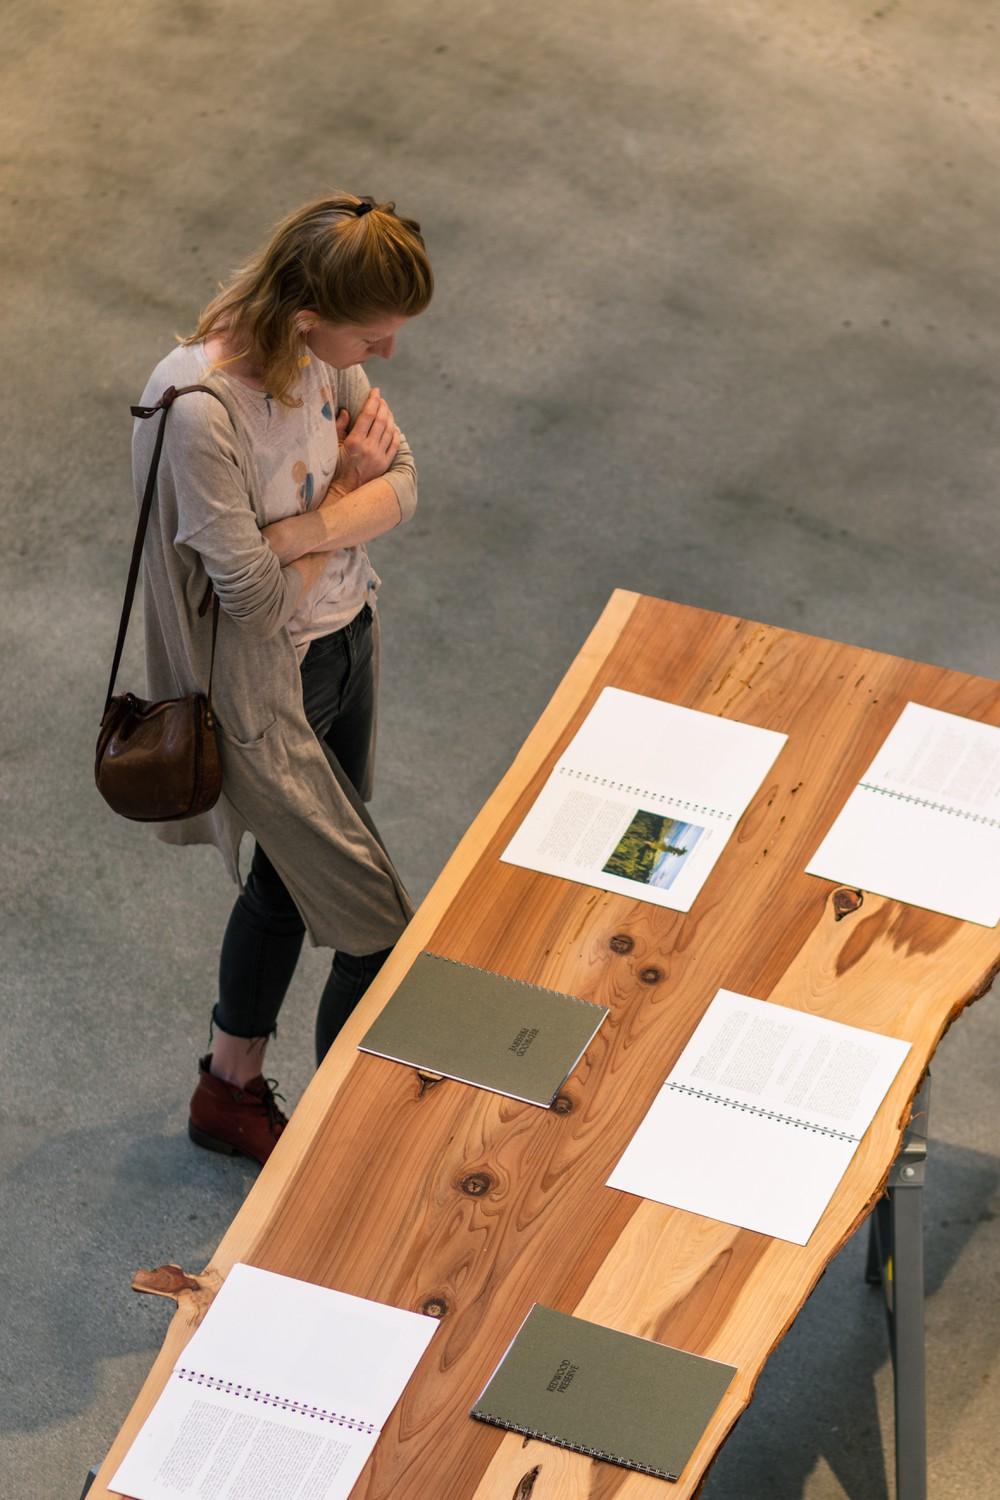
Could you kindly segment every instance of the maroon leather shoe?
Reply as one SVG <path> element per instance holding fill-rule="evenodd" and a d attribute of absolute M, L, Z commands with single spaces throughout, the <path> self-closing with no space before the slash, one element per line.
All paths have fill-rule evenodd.
<path fill-rule="evenodd" d="M 210 1070 L 212 1054 L 199 1058 L 199 1081 L 190 1102 L 188 1133 L 191 1140 L 204 1148 L 230 1155 L 239 1154 L 264 1164 L 288 1121 L 277 1103 L 270 1081 L 260 1075 L 239 1087 L 214 1076 Z"/>

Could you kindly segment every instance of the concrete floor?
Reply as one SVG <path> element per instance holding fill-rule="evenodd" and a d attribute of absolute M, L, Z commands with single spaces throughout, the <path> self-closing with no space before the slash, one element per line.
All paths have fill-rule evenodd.
<path fill-rule="evenodd" d="M 5 394 L 1 427 L 5 651 L 0 1270 L 4 1285 L 0 1380 L 0 1492 L 5 1500 L 76 1500 L 87 1466 L 105 1451 L 161 1339 L 169 1308 L 128 1291 L 132 1269 L 169 1259 L 200 1268 L 253 1181 L 253 1169 L 194 1151 L 183 1134 L 195 1055 L 205 1047 L 217 945 L 233 893 L 214 852 L 169 851 L 106 810 L 91 786 L 91 759 L 131 537 L 128 410 L 152 365 L 279 214 L 334 184 L 390 196 L 423 222 L 440 284 L 436 301 L 380 375 L 421 464 L 421 510 L 405 531 L 376 545 L 386 644 L 378 821 L 414 894 L 422 896 L 538 714 L 613 587 L 623 586 L 994 676 L 998 528 L 1000 15 L 980 0 L 810 0 L 622 0 L 416 0 L 91 4 L 9 0 L 0 18 Z M 937 1054 L 927 1234 L 930 1467 L 934 1500 L 991 1494 L 1000 1459 L 994 1387 L 1000 1331 L 995 1078 L 1000 1022 L 989 998 L 960 1020 Z M 878 1299 L 863 1283 L 859 1238 L 835 1262 L 777 1353 L 705 1489 L 706 1500 L 881 1500 L 891 1492 L 891 1381 Z M 311 1012 L 327 956 L 306 954 L 272 1062 L 292 1102 L 308 1080 Z M 124 680 L 138 680 L 137 630 Z"/>

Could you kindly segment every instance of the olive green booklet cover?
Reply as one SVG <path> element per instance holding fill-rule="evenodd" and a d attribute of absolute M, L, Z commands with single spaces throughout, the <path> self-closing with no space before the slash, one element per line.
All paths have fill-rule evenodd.
<path fill-rule="evenodd" d="M 535 1304 L 470 1414 L 480 1420 L 629 1468 L 669 1480 L 678 1479 L 735 1374 L 735 1367 L 615 1330 Z"/>
<path fill-rule="evenodd" d="M 549 1107 L 607 1014 L 606 1007 L 423 951 L 416 960 L 359 1045 L 362 1050 L 531 1103 Z"/>

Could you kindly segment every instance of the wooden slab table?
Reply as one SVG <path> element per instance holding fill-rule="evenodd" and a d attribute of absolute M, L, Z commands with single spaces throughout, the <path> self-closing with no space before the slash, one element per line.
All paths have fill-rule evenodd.
<path fill-rule="evenodd" d="M 857 910 L 803 868 L 907 700 L 1000 724 L 1000 685 L 991 681 L 618 590 L 509 770 L 457 849 L 388 963 L 304 1095 L 277 1149 L 203 1274 L 179 1281 L 177 1312 L 152 1370 L 89 1494 L 97 1500 L 229 1266 L 238 1260 L 442 1318 L 442 1323 L 354 1491 L 355 1500 L 678 1500 L 695 1494 L 722 1442 L 749 1401 L 761 1370 L 830 1260 L 881 1196 L 920 1080 L 940 1038 L 960 1009 L 986 991 L 1000 965 L 999 932 L 865 894 Z M 613 1191 L 604 1182 L 717 989 L 721 986 L 912 1041 L 909 1056 L 808 1245 L 801 1247 Z M 688 915 L 503 864 L 498 858 L 568 740 L 605 684 L 787 733 L 786 745 Z M 534 1301 L 736 1365 L 739 1373 L 675 1486 L 476 1423 L 467 1412 Z M 421 948 L 606 1004 L 610 1015 L 551 1112 L 449 1081 L 429 1085 L 412 1070 L 356 1051 L 357 1042 Z"/>

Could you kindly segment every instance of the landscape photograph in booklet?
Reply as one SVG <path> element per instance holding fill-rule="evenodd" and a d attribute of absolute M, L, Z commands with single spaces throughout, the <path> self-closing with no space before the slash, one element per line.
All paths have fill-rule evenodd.
<path fill-rule="evenodd" d="M 671 887 L 704 831 L 701 827 L 669 816 L 638 809 L 604 867 L 604 872 L 640 882 L 665 891 Z"/>

